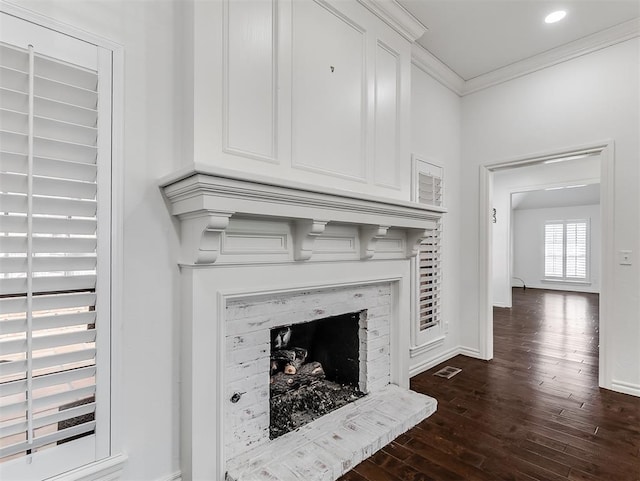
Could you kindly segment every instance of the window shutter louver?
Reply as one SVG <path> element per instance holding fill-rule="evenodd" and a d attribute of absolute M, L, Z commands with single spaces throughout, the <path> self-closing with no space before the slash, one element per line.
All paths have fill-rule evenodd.
<path fill-rule="evenodd" d="M 563 275 L 563 224 L 545 224 L 545 277 L 556 277 L 561 278 Z"/>
<path fill-rule="evenodd" d="M 436 227 L 430 231 L 430 235 L 421 243 L 418 258 L 418 313 L 419 331 L 422 331 L 439 323 L 440 319 L 441 260 L 441 220 L 438 220 Z M 418 161 L 416 174 L 417 180 L 417 192 L 416 199 L 420 203 L 438 207 L 442 206 L 443 185 L 442 180 L 442 168 L 423 161 Z"/>
<path fill-rule="evenodd" d="M 97 165 L 98 73 L 6 44 L 0 44 L 0 410 L 0 457 L 3 461 L 95 432 L 97 314 L 96 309 L 97 257 Z"/>
<path fill-rule="evenodd" d="M 439 323 L 440 303 L 441 270 L 440 233 L 440 221 L 438 221 L 437 227 L 431 231 L 431 235 L 422 242 L 419 253 L 419 329 L 423 330 Z"/>
<path fill-rule="evenodd" d="M 587 274 L 586 269 L 586 250 L 587 228 L 586 222 L 570 222 L 566 224 L 566 234 L 567 238 L 566 249 L 566 277 L 574 279 L 585 279 Z"/>

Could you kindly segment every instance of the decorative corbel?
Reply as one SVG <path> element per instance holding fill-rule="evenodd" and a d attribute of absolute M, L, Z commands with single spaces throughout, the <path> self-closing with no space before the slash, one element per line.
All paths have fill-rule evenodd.
<path fill-rule="evenodd" d="M 407 229 L 407 246 L 406 257 L 409 258 L 415 257 L 419 252 L 420 245 L 422 241 L 431 235 L 432 230 L 428 229 Z"/>
<path fill-rule="evenodd" d="M 191 213 L 185 216 L 181 216 L 182 226 L 182 255 L 181 264 L 192 265 L 209 265 L 215 263 L 220 253 L 221 245 L 221 238 L 222 234 L 229 225 L 229 220 L 234 212 L 228 212 L 210 211 L 207 210 Z"/>
<path fill-rule="evenodd" d="M 369 259 L 373 257 L 378 239 L 386 236 L 389 226 L 374 226 L 364 225 L 359 228 L 360 244 L 360 256 L 362 260 Z"/>
<path fill-rule="evenodd" d="M 327 221 L 311 219 L 302 219 L 295 222 L 293 231 L 294 235 L 294 257 L 296 261 L 310 260 L 313 252 L 313 246 L 317 237 L 323 233 L 326 227 Z"/>

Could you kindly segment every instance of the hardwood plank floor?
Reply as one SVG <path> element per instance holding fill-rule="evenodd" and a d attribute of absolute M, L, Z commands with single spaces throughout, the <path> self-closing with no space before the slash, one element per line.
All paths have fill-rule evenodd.
<path fill-rule="evenodd" d="M 518 288 L 513 291 L 514 308 L 494 308 L 494 359 L 489 362 L 459 356 L 411 379 L 412 389 L 435 397 L 439 403 L 437 412 L 343 476 L 338 481 L 447 481 L 451 480 L 480 481 L 507 480 L 520 481 L 640 481 L 640 398 L 598 389 L 598 295 Z M 462 368 L 462 372 L 449 380 L 433 376 L 434 372 L 446 365 Z"/>

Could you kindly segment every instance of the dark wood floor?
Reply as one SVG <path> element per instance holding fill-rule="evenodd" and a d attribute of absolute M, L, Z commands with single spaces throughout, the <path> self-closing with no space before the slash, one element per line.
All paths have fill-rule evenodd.
<path fill-rule="evenodd" d="M 598 295 L 527 289 L 514 289 L 514 308 L 494 310 L 494 360 L 486 362 L 459 356 L 411 379 L 412 389 L 435 397 L 439 403 L 436 413 L 343 476 L 339 481 L 497 480 L 602 481 L 640 481 L 640 399 L 598 388 Z M 432 373 L 445 365 L 460 367 L 462 371 L 450 380 L 434 377 Z"/>

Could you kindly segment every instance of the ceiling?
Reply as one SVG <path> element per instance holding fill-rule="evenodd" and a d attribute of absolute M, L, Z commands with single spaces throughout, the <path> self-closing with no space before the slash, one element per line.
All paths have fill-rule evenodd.
<path fill-rule="evenodd" d="M 571 187 L 555 188 L 552 190 L 538 190 L 514 193 L 512 195 L 512 208 L 516 210 L 533 209 L 590 205 L 596 205 L 600 203 L 600 184 L 583 185 L 579 187 L 574 187 L 578 184 L 574 183 L 567 183 Z"/>
<path fill-rule="evenodd" d="M 429 29 L 417 42 L 465 80 L 469 80 L 625 22 L 640 17 L 640 1 L 635 0 L 397 0 L 404 7 Z M 544 19 L 547 14 L 560 9 L 568 11 L 565 19 L 555 24 L 545 24 Z"/>

